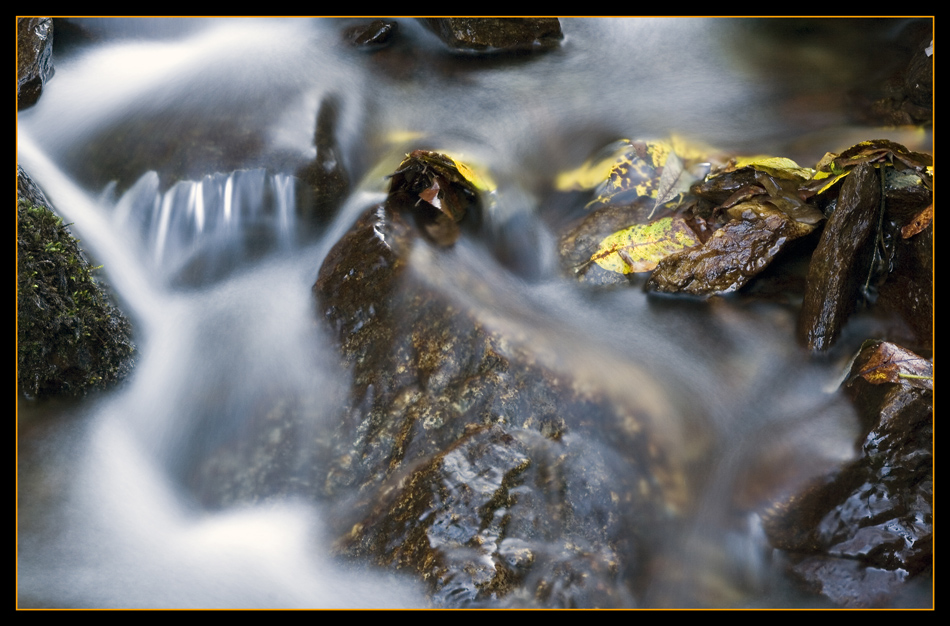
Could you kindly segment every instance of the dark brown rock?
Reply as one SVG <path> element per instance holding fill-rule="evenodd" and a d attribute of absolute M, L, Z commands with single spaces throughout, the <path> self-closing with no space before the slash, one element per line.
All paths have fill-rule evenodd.
<path fill-rule="evenodd" d="M 596 460 L 580 453 L 582 442 L 557 442 L 532 431 L 496 425 L 471 428 L 458 442 L 399 481 L 395 489 L 383 491 L 389 495 L 337 545 L 347 556 L 368 558 L 383 566 L 412 570 L 432 583 L 434 604 L 438 606 L 475 606 L 516 593 L 513 603 L 571 608 L 579 606 L 623 606 L 632 600 L 612 582 L 617 575 L 620 558 L 611 541 L 617 543 L 620 517 L 612 513 L 610 485 L 601 480 L 578 482 L 580 476 L 608 475 Z M 600 514 L 606 524 L 588 524 L 588 520 L 577 520 L 576 501 L 586 501 L 589 514 Z"/>
<path fill-rule="evenodd" d="M 326 224 L 333 218 L 349 192 L 349 177 L 343 163 L 342 154 L 336 140 L 336 129 L 339 112 L 339 105 L 335 97 L 327 96 L 320 104 L 315 126 L 314 143 L 316 147 L 316 157 L 312 162 L 297 172 L 297 177 L 301 179 L 305 187 L 299 210 L 306 228 Z"/>
<path fill-rule="evenodd" d="M 819 351 L 829 348 L 839 336 L 845 323 L 858 304 L 862 291 L 870 276 L 876 238 L 881 217 L 881 183 L 877 169 L 869 163 L 861 163 L 846 177 L 834 210 L 827 223 L 810 265 L 804 300 L 799 318 L 798 333 L 799 340 L 810 349 Z"/>
<path fill-rule="evenodd" d="M 452 158 L 440 153 L 426 150 L 416 150 L 407 155 L 392 176 L 388 205 L 396 210 L 412 215 L 416 224 L 427 239 L 438 246 L 451 246 L 461 234 L 460 222 L 478 223 L 481 212 L 481 202 L 477 186 L 463 175 L 458 164 Z"/>
<path fill-rule="evenodd" d="M 885 218 L 882 238 L 885 244 L 884 274 L 878 282 L 878 299 L 875 305 L 886 311 L 895 313 L 903 320 L 910 332 L 901 342 L 909 348 L 928 355 L 933 351 L 933 258 L 934 230 L 932 226 L 933 210 L 932 180 L 926 170 L 888 168 L 885 180 Z"/>
<path fill-rule="evenodd" d="M 921 232 L 907 239 L 896 238 L 894 248 L 893 269 L 880 289 L 877 305 L 884 309 L 898 314 L 912 331 L 913 336 L 908 338 L 907 346 L 925 354 L 931 354 L 934 348 L 934 305 L 933 300 L 934 278 L 934 231 L 932 225 Z"/>
<path fill-rule="evenodd" d="M 908 32 L 908 37 L 917 37 L 905 51 L 894 45 L 893 57 L 903 60 L 903 65 L 882 84 L 875 99 L 864 116 L 866 121 L 873 124 L 902 125 L 933 125 L 933 36 L 932 27 L 921 24 L 911 32 Z"/>
<path fill-rule="evenodd" d="M 552 47 L 558 44 L 563 37 L 557 18 L 428 18 L 422 21 L 451 48 L 457 50 L 483 52 L 497 50 L 527 50 Z"/>
<path fill-rule="evenodd" d="M 375 20 L 368 24 L 358 25 L 347 29 L 344 33 L 344 38 L 352 45 L 356 47 L 375 50 L 386 46 L 390 44 L 398 30 L 398 23 L 393 21 Z"/>
<path fill-rule="evenodd" d="M 855 372 L 847 387 L 865 424 L 866 435 L 858 443 L 861 456 L 841 471 L 777 506 L 766 517 L 765 528 L 774 546 L 789 553 L 791 571 L 809 588 L 842 606 L 857 607 L 888 606 L 902 591 L 907 582 L 931 573 L 933 555 L 932 536 L 933 426 L 932 391 L 905 384 L 873 384 Z"/>
<path fill-rule="evenodd" d="M 17 18 L 17 109 L 22 110 L 33 106 L 40 97 L 44 85 L 54 74 L 52 58 L 53 42 L 53 23 L 50 17 L 29 17 L 27 18 Z"/>

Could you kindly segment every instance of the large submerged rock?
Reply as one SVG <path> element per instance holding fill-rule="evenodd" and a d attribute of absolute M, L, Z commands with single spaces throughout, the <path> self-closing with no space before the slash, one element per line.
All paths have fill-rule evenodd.
<path fill-rule="evenodd" d="M 489 321 L 432 283 L 420 266 L 443 263 L 454 250 L 435 247 L 389 202 L 369 210 L 327 255 L 314 288 L 319 313 L 338 341 L 345 366 L 352 370 L 351 397 L 331 439 L 324 489 L 327 496 L 350 501 L 336 521 L 338 553 L 397 569 L 413 571 L 430 584 L 435 606 L 462 606 L 503 603 L 532 606 L 635 606 L 648 582 L 643 576 L 688 499 L 686 469 L 678 452 L 672 455 L 646 413 L 614 404 L 604 392 L 546 366 L 541 356 L 516 336 L 496 333 Z M 474 294 L 479 288 L 477 280 L 459 289 Z"/>

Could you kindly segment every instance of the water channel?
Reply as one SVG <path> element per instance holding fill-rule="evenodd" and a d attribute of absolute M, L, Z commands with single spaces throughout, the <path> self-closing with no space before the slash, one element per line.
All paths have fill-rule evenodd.
<path fill-rule="evenodd" d="M 114 391 L 73 402 L 19 401 L 19 606 L 90 607 L 427 607 L 425 588 L 411 577 L 337 561 L 330 556 L 325 522 L 334 502 L 256 494 L 252 501 L 210 508 L 203 504 L 194 470 L 277 395 L 303 408 L 294 468 L 314 462 L 320 450 L 307 447 L 337 418 L 348 376 L 318 323 L 311 292 L 322 259 L 363 210 L 381 198 L 390 174 L 414 143 L 454 150 L 492 171 L 500 190 L 485 232 L 503 233 L 496 242 L 460 242 L 452 261 L 419 265 L 446 294 L 475 280 L 494 295 L 472 302 L 472 310 L 546 355 L 552 366 L 611 388 L 616 397 L 655 404 L 676 442 L 688 440 L 693 417 L 702 413 L 709 450 L 708 479 L 668 560 L 694 562 L 712 576 L 741 580 L 742 594 L 724 593 L 718 601 L 755 607 L 799 602 L 772 571 L 757 518 L 744 508 L 753 497 L 748 474 L 759 473 L 762 484 L 795 483 L 850 459 L 856 425 L 850 405 L 837 393 L 843 359 L 812 359 L 794 341 L 795 310 L 782 304 L 653 300 L 638 289 L 593 292 L 560 275 L 555 258 L 558 220 L 544 215 L 553 177 L 618 137 L 649 138 L 678 133 L 733 153 L 778 153 L 812 166 L 823 154 L 881 134 L 855 126 L 848 114 L 848 95 L 875 70 L 882 44 L 906 26 L 902 20 L 871 21 L 866 26 L 692 19 L 564 19 L 564 42 L 555 50 L 512 58 L 453 55 L 415 20 L 400 20 L 399 42 L 384 51 L 365 52 L 346 45 L 340 33 L 357 19 L 100 19 L 78 21 L 90 38 L 57 50 L 55 74 L 37 105 L 18 116 L 18 158 L 73 228 L 134 324 L 137 353 L 134 374 Z M 338 216 L 304 237 L 292 174 L 314 157 L 314 122 L 320 103 L 331 94 L 338 103 L 337 142 L 354 186 Z M 657 573 L 657 592 L 630 602 L 678 606 L 700 603 L 676 573 Z"/>

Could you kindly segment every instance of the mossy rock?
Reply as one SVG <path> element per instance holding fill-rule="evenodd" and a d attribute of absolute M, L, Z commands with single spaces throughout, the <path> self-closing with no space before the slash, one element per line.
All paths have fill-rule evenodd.
<path fill-rule="evenodd" d="M 18 272 L 17 302 L 18 386 L 21 393 L 34 398 L 58 395 L 83 395 L 93 389 L 104 387 L 124 377 L 130 369 L 133 347 L 130 323 L 110 302 L 93 277 L 94 271 L 81 253 L 77 240 L 70 235 L 62 220 L 46 207 L 18 196 L 17 208 Z"/>

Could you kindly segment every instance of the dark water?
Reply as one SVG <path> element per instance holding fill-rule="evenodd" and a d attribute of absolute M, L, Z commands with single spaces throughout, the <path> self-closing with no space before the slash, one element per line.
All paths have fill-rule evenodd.
<path fill-rule="evenodd" d="M 327 557 L 324 504 L 287 498 L 210 512 L 197 505 L 182 476 L 277 394 L 308 409 L 299 427 L 316 441 L 336 414 L 347 378 L 316 326 L 310 289 L 324 255 L 364 208 L 377 200 L 404 152 L 417 146 L 446 148 L 490 170 L 499 187 L 486 229 L 496 242 L 461 242 L 450 263 L 413 259 L 436 287 L 455 296 L 483 321 L 530 347 L 542 362 L 653 414 L 665 445 L 684 451 L 703 448 L 708 479 L 690 510 L 695 522 L 684 536 L 671 538 L 670 571 L 658 573 L 653 604 L 771 605 L 791 602 L 773 573 L 755 509 L 763 492 L 775 494 L 850 458 L 855 425 L 850 408 L 835 391 L 842 362 L 813 363 L 793 344 L 794 312 L 781 306 L 648 300 L 639 290 L 590 293 L 557 276 L 555 267 L 556 220 L 544 212 L 552 177 L 617 137 L 663 137 L 675 132 L 733 152 L 787 154 L 804 164 L 882 132 L 853 127 L 847 115 L 847 94 L 885 66 L 880 44 L 906 25 L 898 19 L 854 23 L 655 19 L 562 20 L 565 40 L 557 51 L 512 60 L 453 57 L 414 21 L 400 21 L 400 42 L 382 53 L 366 54 L 343 45 L 340 34 L 348 20 L 88 20 L 82 24 L 96 39 L 56 53 L 56 74 L 37 106 L 18 115 L 18 155 L 94 257 L 137 328 L 138 359 L 134 375 L 120 390 L 78 403 L 19 403 L 19 599 L 21 606 L 390 607 L 426 605 L 420 585 L 377 572 L 356 571 Z M 314 240 L 299 240 L 291 173 L 314 156 L 313 131 L 318 104 L 330 93 L 340 102 L 338 140 L 350 178 L 360 181 L 336 219 Z M 298 462 L 306 465 L 317 452 L 301 444 Z M 683 576 L 684 561 L 700 572 Z"/>

